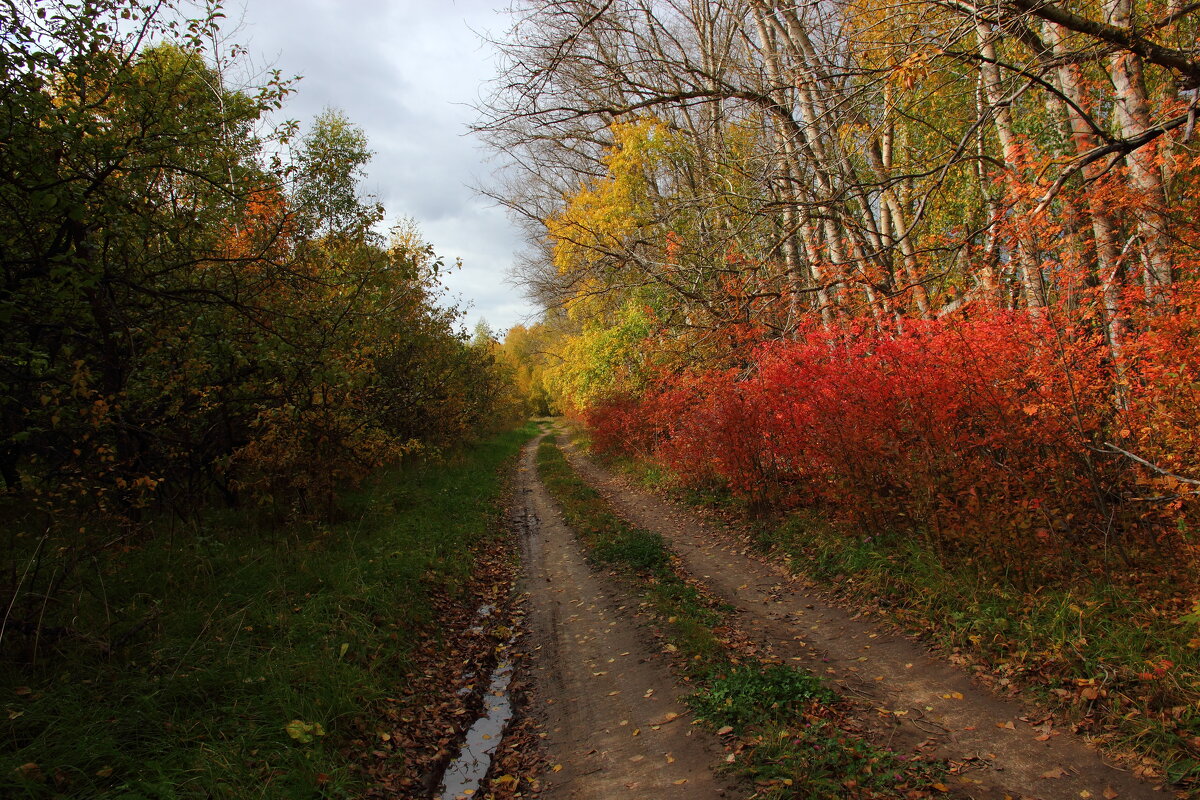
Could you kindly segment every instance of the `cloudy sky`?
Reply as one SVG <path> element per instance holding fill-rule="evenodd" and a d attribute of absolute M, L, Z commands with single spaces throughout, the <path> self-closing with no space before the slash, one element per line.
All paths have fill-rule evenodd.
<path fill-rule="evenodd" d="M 338 108 L 365 131 L 375 152 L 365 189 L 385 204 L 390 218 L 414 217 L 425 237 L 449 263 L 460 257 L 464 266 L 444 279 L 454 295 L 471 306 L 465 323 L 470 326 L 483 317 L 494 330 L 503 331 L 537 313 L 517 288 L 508 283 L 509 268 L 520 243 L 504 212 L 469 188 L 486 179 L 492 169 L 486 153 L 466 129 L 476 116 L 470 105 L 478 99 L 484 83 L 494 74 L 493 53 L 479 38 L 482 33 L 502 34 L 510 25 L 501 0 L 228 0 L 226 32 L 250 50 L 250 66 L 279 68 L 285 76 L 298 74 L 303 77 L 285 109 L 285 118 L 299 120 L 304 127 L 325 108 Z"/>

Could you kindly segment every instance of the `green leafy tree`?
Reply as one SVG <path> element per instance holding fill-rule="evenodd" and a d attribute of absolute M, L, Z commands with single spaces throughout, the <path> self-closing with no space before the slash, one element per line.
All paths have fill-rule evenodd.
<path fill-rule="evenodd" d="M 372 155 L 364 132 L 337 110 L 328 109 L 316 118 L 309 132 L 303 139 L 296 159 L 297 173 L 293 193 L 293 202 L 300 225 L 305 232 L 324 236 L 341 235 L 352 237 L 365 235 L 365 230 L 383 218 L 379 204 L 367 203 L 360 193 L 360 184 Z"/>
<path fill-rule="evenodd" d="M 2 574 L 39 576 L 10 588 L 11 630 L 38 630 L 39 601 L 71 590 L 80 566 L 115 557 L 112 523 L 133 534 L 145 508 L 166 507 L 185 517 L 201 513 L 218 497 L 233 505 L 253 499 L 285 515 L 336 515 L 335 490 L 410 452 L 449 449 L 510 412 L 510 381 L 489 346 L 474 346 L 460 326 L 461 314 L 442 302 L 441 262 L 410 224 L 387 241 L 375 230 L 383 209 L 359 191 L 370 152 L 363 132 L 335 111 L 322 114 L 297 146 L 292 168 L 267 153 L 290 145 L 291 125 L 273 134 L 272 148 L 257 134 L 264 112 L 279 107 L 289 88 L 279 77 L 240 91 L 227 87 L 211 50 L 221 10 L 190 20 L 169 3 L 146 5 L 130 0 L 87 2 L 12 3 L 0 21 L 0 312 L 0 474 L 30 513 L 43 514 L 53 545 L 9 552 Z"/>

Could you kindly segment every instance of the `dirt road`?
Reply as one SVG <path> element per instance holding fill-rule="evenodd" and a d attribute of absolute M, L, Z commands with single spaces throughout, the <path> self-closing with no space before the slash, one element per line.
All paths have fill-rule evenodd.
<path fill-rule="evenodd" d="M 589 570 L 579 543 L 562 521 L 546 491 L 535 476 L 535 442 L 526 448 L 519 468 L 517 522 L 524 530 L 525 587 L 528 593 L 529 661 L 533 687 L 531 705 L 546 735 L 544 743 L 551 766 L 544 779 L 543 797 L 612 800 L 685 797 L 697 800 L 737 796 L 716 778 L 711 768 L 723 754 L 718 743 L 696 725 L 679 701 L 668 662 L 624 598 L 604 577 Z"/>
<path fill-rule="evenodd" d="M 979 798 L 1037 798 L 1041 800 L 1077 800 L 1081 798 L 1162 798 L 1170 796 L 1107 764 L 1095 751 L 1068 731 L 1022 721 L 1036 717 L 1017 703 L 1000 698 L 972 682 L 968 675 L 886 626 L 855 617 L 781 569 L 749 554 L 734 535 L 717 529 L 693 513 L 633 487 L 604 470 L 568 446 L 567 456 L 580 475 L 606 497 L 618 514 L 641 527 L 662 534 L 680 556 L 687 571 L 707 585 L 711 591 L 738 609 L 740 625 L 753 636 L 769 642 L 779 654 L 805 662 L 811 669 L 830 678 L 844 693 L 861 701 L 862 714 L 900 749 L 923 746 L 957 765 L 959 772 L 949 784 L 960 793 Z M 580 579 L 564 562 L 570 560 L 560 533 L 554 533 L 540 559 L 555 566 L 546 573 L 554 587 L 561 572 L 568 581 Z M 601 605 L 603 598 L 588 589 L 583 603 Z M 631 691 L 618 680 L 611 684 L 614 690 Z M 590 652 L 603 663 L 604 647 Z M 544 499 L 535 491 L 536 507 L 543 508 Z"/>

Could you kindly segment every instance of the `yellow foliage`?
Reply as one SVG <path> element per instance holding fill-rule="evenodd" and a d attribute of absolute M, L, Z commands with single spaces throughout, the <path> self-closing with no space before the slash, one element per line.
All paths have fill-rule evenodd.
<path fill-rule="evenodd" d="M 651 320 L 643 306 L 635 301 L 627 301 L 615 316 L 611 325 L 592 321 L 580 333 L 560 339 L 556 344 L 556 359 L 546 370 L 544 380 L 549 390 L 568 407 L 585 408 L 604 398 L 643 390 L 652 362 L 645 343 L 652 329 Z"/>
<path fill-rule="evenodd" d="M 608 175 L 591 185 L 581 185 L 577 193 L 566 199 L 566 207 L 545 221 L 553 246 L 553 262 L 561 274 L 586 270 L 617 254 L 631 233 L 654 219 L 654 203 L 658 190 L 655 179 L 658 168 L 678 147 L 677 137 L 659 119 L 647 118 L 625 123 L 615 123 L 610 127 L 614 143 L 605 159 Z"/>

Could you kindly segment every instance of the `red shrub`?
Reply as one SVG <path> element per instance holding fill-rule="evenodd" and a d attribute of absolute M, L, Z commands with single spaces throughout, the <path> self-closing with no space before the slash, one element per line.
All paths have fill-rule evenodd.
<path fill-rule="evenodd" d="M 716 370 L 671 376 L 641 399 L 612 401 L 589 411 L 588 421 L 598 448 L 653 455 L 686 482 L 700 484 L 718 480 L 749 501 L 787 507 L 813 502 L 832 503 L 873 524 L 910 527 L 923 531 L 937 547 L 964 544 L 996 553 L 1060 551 L 1064 545 L 1088 547 L 1155 526 L 1155 510 L 1126 502 L 1146 473 L 1105 443 L 1120 441 L 1176 472 L 1196 471 L 1200 443 L 1194 410 L 1200 397 L 1197 308 L 1145 318 L 1126 345 L 1125 374 L 1134 376 L 1120 395 L 1114 392 L 1110 349 L 1094 325 L 1065 323 L 1051 314 L 1039 321 L 1022 312 L 993 312 L 967 320 L 905 321 L 899 330 L 881 331 L 861 323 L 830 331 L 812 323 L 793 340 L 759 344 L 744 370 Z M 1180 354 L 1180 364 L 1162 354 Z"/>

